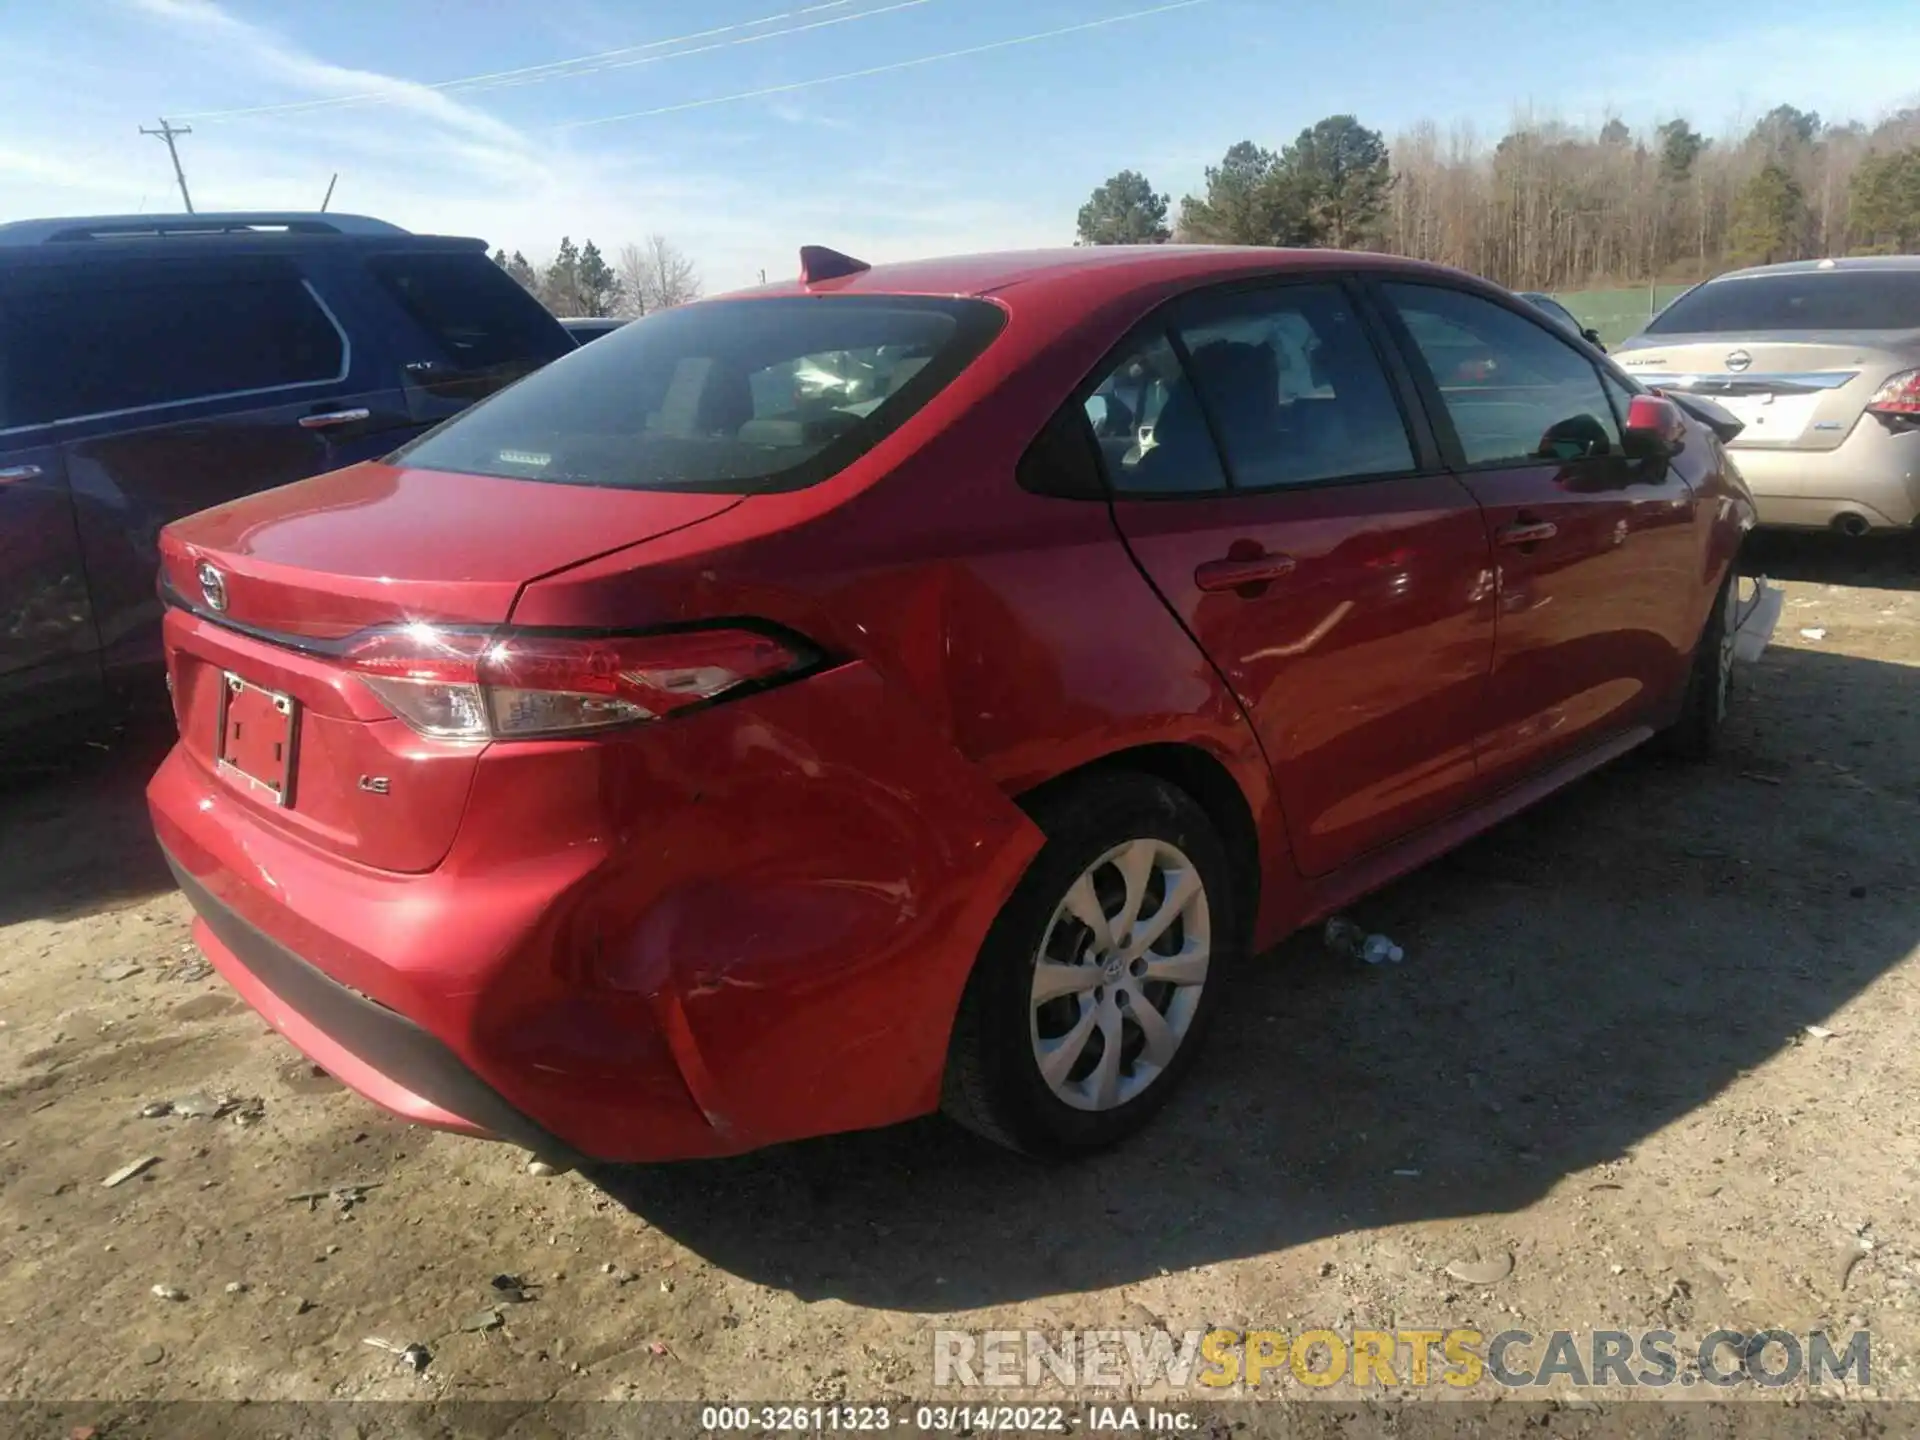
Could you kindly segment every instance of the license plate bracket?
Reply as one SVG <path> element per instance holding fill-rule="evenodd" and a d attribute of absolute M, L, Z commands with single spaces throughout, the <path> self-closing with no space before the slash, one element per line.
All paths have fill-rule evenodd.
<path fill-rule="evenodd" d="M 291 805 L 298 729 L 298 703 L 290 696 L 258 686 L 231 672 L 224 672 L 218 709 L 218 731 L 215 742 L 215 762 L 220 773 L 244 789 L 280 808 Z"/>

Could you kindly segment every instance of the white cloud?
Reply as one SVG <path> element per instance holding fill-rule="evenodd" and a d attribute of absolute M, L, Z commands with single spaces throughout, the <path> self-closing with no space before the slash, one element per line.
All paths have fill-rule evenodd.
<path fill-rule="evenodd" d="M 219 53 L 225 66 L 249 65 L 264 77 L 322 97 L 361 93 L 445 128 L 509 150 L 524 150 L 528 143 L 519 131 L 475 107 L 467 105 L 428 85 L 382 73 L 335 65 L 308 54 L 262 28 L 236 18 L 210 0 L 128 0 L 136 10 Z"/>
<path fill-rule="evenodd" d="M 250 23 L 211 0 L 114 0 L 137 23 L 113 38 L 120 43 L 75 54 L 74 65 L 97 64 L 109 73 L 76 91 L 54 63 L 34 76 L 16 128 L 0 145 L 0 217 L 176 209 L 172 172 L 163 145 L 135 136 L 132 115 L 213 109 L 208 101 L 379 93 L 385 103 L 246 117 L 195 119 L 180 152 L 200 209 L 312 209 L 338 170 L 334 209 L 376 215 L 422 233 L 473 234 L 542 262 L 564 234 L 595 241 L 608 254 L 653 232 L 665 233 L 696 259 L 714 291 L 795 274 L 800 244 L 828 243 L 878 261 L 1065 240 L 1059 216 L 1008 202 L 961 179 L 941 144 L 870 135 L 826 183 L 797 181 L 765 164 L 765 115 L 753 126 L 700 125 L 697 144 L 666 149 L 630 135 L 591 137 L 514 126 L 470 97 L 448 95 L 414 80 L 332 63 L 283 34 Z M 785 101 L 777 126 L 835 124 L 832 110 Z"/>
<path fill-rule="evenodd" d="M 0 145 L 0 174 L 23 186 L 104 196 L 122 196 L 131 191 L 144 190 L 149 182 L 144 175 L 102 167 L 97 158 L 67 157 L 39 148 L 28 151 Z"/>
<path fill-rule="evenodd" d="M 1733 24 L 1716 30 L 1690 29 L 1679 44 L 1642 50 L 1632 67 L 1616 67 L 1633 79 L 1585 88 L 1567 108 L 1603 117 L 1611 111 L 1634 117 L 1684 115 L 1709 135 L 1741 130 L 1778 104 L 1788 103 L 1835 121 L 1855 119 L 1871 124 L 1899 105 L 1920 102 L 1920 90 L 1911 54 L 1899 44 L 1889 44 L 1885 25 L 1840 22 L 1823 15 L 1800 25 L 1756 29 Z"/>

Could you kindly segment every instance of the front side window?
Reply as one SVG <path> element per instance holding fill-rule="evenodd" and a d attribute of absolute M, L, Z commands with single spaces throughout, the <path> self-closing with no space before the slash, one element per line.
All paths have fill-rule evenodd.
<path fill-rule="evenodd" d="M 705 302 L 656 313 L 577 350 L 397 452 L 393 461 L 420 468 L 630 489 L 760 493 L 801 488 L 837 472 L 912 416 L 974 360 L 1002 328 L 1003 311 L 984 301 L 881 296 L 841 296 Z"/>
<path fill-rule="evenodd" d="M 1464 292 L 1418 284 L 1389 283 L 1380 292 L 1397 313 L 1434 380 L 1468 466 L 1519 465 L 1621 454 L 1621 430 L 1596 368 L 1587 357 L 1549 329 L 1488 300 Z"/>
<path fill-rule="evenodd" d="M 1600 373 L 1604 387 L 1613 407 L 1614 413 L 1620 425 L 1624 429 L 1633 396 L 1640 391 L 1622 380 L 1609 370 L 1602 368 Z"/>
<path fill-rule="evenodd" d="M 1415 466 L 1411 441 L 1385 371 L 1360 320 L 1340 286 L 1300 284 L 1262 292 L 1206 296 L 1182 306 L 1175 321 L 1201 395 L 1216 426 L 1235 488 L 1262 489 L 1410 472 Z"/>
<path fill-rule="evenodd" d="M 223 263 L 157 261 L 19 269 L 0 288 L 0 350 L 10 357 L 6 411 L 15 427 L 341 379 L 345 355 L 342 335 L 290 263 L 238 256 Z"/>

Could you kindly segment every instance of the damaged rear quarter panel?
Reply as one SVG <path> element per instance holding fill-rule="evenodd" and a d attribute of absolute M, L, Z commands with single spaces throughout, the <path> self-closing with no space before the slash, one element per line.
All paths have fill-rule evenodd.
<path fill-rule="evenodd" d="M 935 1108 L 953 1015 L 980 940 L 1043 838 L 1019 809 L 937 735 L 913 704 L 856 661 L 657 732 L 622 750 L 631 775 L 608 778 L 629 795 L 614 808 L 628 832 L 591 890 L 593 989 L 648 1000 L 692 1096 L 717 1132 L 717 1150 L 743 1149 L 807 1135 L 892 1124 Z"/>

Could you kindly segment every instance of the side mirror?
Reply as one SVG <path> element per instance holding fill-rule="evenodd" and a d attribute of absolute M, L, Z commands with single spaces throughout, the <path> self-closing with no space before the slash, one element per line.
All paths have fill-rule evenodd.
<path fill-rule="evenodd" d="M 1660 394 L 1633 395 L 1630 402 L 1624 437 L 1626 453 L 1637 458 L 1670 458 L 1684 448 L 1687 426 L 1685 415 L 1674 401 Z"/>
<path fill-rule="evenodd" d="M 1596 329 L 1589 328 L 1582 330 L 1582 337 L 1604 353 L 1607 353 L 1607 348 L 1604 344 L 1600 334 Z"/>

